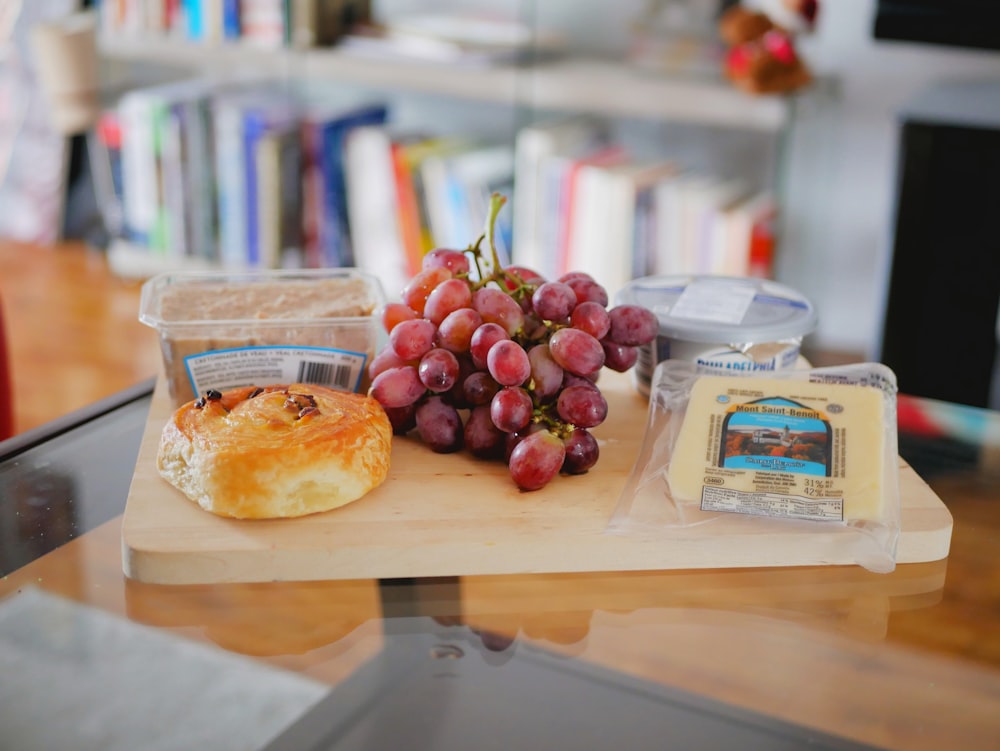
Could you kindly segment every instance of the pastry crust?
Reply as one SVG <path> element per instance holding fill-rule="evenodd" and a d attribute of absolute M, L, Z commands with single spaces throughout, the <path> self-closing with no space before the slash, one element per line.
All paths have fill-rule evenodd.
<path fill-rule="evenodd" d="M 372 397 L 306 384 L 240 388 L 214 393 L 179 406 L 162 431 L 156 462 L 160 475 L 207 511 L 222 516 L 244 519 L 295 517 L 330 510 L 353 502 L 383 482 L 388 474 L 392 430 L 382 406 Z"/>

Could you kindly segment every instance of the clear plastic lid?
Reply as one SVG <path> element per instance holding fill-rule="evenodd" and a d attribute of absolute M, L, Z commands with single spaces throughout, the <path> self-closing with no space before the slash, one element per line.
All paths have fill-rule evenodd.
<path fill-rule="evenodd" d="M 655 313 L 659 321 L 661 335 L 683 340 L 721 344 L 776 341 L 804 336 L 814 330 L 818 320 L 814 306 L 805 296 L 786 286 L 769 280 L 751 278 L 699 275 L 645 277 L 634 280 L 620 290 L 616 297 L 616 304 L 640 304 Z"/>

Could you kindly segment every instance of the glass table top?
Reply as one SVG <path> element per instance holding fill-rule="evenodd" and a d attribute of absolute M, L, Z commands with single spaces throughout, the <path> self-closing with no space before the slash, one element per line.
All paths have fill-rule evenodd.
<path fill-rule="evenodd" d="M 946 560 L 898 566 L 892 574 L 875 574 L 853 566 L 629 572 L 172 586 L 144 584 L 122 576 L 120 523 L 151 396 L 152 382 L 0 446 L 0 727 L 23 748 L 192 748 L 455 748 L 482 747 L 663 748 L 989 748 L 1000 735 L 1000 589 L 1000 415 L 916 398 L 900 400 L 900 453 L 943 500 L 955 519 L 951 553 Z"/>

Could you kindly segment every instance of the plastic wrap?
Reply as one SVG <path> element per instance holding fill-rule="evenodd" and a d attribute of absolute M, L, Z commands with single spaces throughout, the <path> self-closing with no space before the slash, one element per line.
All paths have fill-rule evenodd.
<path fill-rule="evenodd" d="M 737 522 L 749 533 L 790 531 L 800 538 L 803 533 L 822 535 L 824 549 L 832 548 L 830 562 L 856 563 L 876 573 L 894 570 L 900 522 L 895 373 L 882 364 L 868 363 L 757 374 L 736 372 L 724 375 L 688 361 L 666 360 L 658 365 L 653 374 L 645 436 L 635 464 L 608 525 L 608 532 L 668 538 L 687 527 L 717 523 L 724 518 L 727 531 Z"/>

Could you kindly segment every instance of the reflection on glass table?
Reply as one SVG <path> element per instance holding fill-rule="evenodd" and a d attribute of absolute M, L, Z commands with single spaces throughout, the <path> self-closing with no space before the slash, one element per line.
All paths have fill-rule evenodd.
<path fill-rule="evenodd" d="M 121 513 L 135 464 L 152 385 L 150 381 L 47 425 L 0 443 L 0 574 L 5 574 L 22 566 Z"/>

